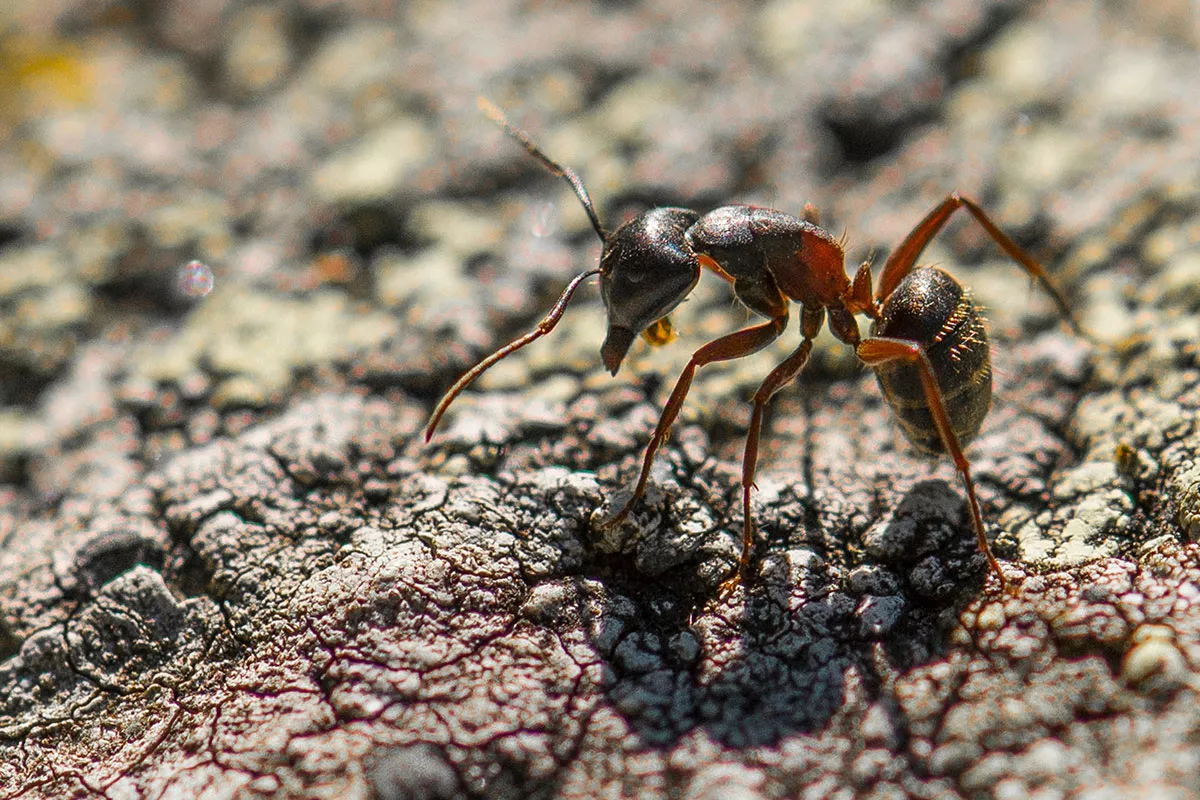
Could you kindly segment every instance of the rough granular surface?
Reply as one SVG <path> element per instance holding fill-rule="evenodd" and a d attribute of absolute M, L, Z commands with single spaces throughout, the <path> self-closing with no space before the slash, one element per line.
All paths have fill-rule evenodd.
<path fill-rule="evenodd" d="M 1187 798 L 1200 794 L 1200 430 L 1200 93 L 1200 24 L 1187 1 L 1127 7 L 1097 0 L 711 4 L 686 0 L 596 3 L 170 0 L 154 3 L 15 0 L 0 11 L 0 543 L 0 798 L 381 798 Z M 928 211 L 956 189 L 975 199 L 1059 281 L 1086 334 L 1074 335 L 1050 301 L 964 213 L 922 256 L 966 283 L 987 315 L 997 394 L 968 452 L 990 536 L 1011 588 L 988 572 L 953 463 L 923 459 L 905 443 L 870 373 L 832 336 L 818 338 L 809 368 L 771 403 L 753 499 L 759 537 L 746 585 L 722 592 L 741 554 L 741 456 L 754 389 L 800 340 L 794 329 L 756 356 L 704 367 L 626 525 L 601 525 L 628 496 L 668 389 L 694 349 L 751 321 L 711 274 L 672 318 L 680 339 L 657 349 L 638 340 L 615 378 L 599 362 L 605 322 L 594 285 L 583 286 L 555 333 L 498 365 L 455 403 L 429 445 L 422 432 L 437 398 L 469 365 L 538 322 L 570 277 L 596 263 L 598 243 L 574 195 L 476 110 L 476 96 L 491 98 L 554 157 L 581 173 L 608 228 L 652 205 L 762 204 L 796 214 L 811 202 L 835 237 L 845 233 L 848 266 L 881 261 Z"/>

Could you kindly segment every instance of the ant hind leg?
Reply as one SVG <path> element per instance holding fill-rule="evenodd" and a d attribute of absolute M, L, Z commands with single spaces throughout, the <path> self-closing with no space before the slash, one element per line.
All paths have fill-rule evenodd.
<path fill-rule="evenodd" d="M 931 361 L 920 343 L 884 337 L 874 337 L 862 341 L 856 348 L 857 355 L 867 366 L 876 367 L 892 361 L 906 362 L 918 368 L 929 409 L 945 450 L 950 456 L 963 479 L 979 548 L 986 558 L 991 569 L 996 574 L 1002 588 L 1007 589 L 1009 585 L 998 561 L 992 551 L 988 541 L 969 463 L 955 434 Z"/>

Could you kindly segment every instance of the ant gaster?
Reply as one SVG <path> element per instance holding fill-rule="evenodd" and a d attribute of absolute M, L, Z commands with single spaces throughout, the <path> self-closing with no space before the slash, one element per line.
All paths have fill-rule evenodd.
<path fill-rule="evenodd" d="M 820 226 L 815 209 L 806 208 L 804 220 L 777 210 L 747 205 L 727 205 L 702 214 L 686 208 L 660 207 L 643 212 L 611 232 L 603 227 L 584 184 L 575 172 L 549 158 L 495 106 L 480 98 L 479 107 L 550 171 L 568 181 L 603 244 L 599 267 L 573 277 L 549 313 L 533 329 L 490 355 L 461 377 L 437 404 L 424 433 L 428 442 L 453 399 L 494 363 L 554 330 L 579 284 L 598 274 L 609 328 L 600 352 L 605 366 L 614 376 L 639 332 L 655 345 L 672 339 L 668 315 L 692 291 L 705 267 L 730 283 L 738 300 L 767 321 L 715 339 L 696 350 L 674 386 L 645 451 L 640 474 L 630 499 L 604 526 L 620 525 L 644 494 L 654 458 L 679 413 L 698 366 L 748 356 L 773 342 L 787 326 L 790 300 L 801 304 L 801 343 L 766 376 L 754 395 L 742 467 L 743 538 L 738 570 L 725 586 L 731 586 L 747 574 L 754 536 L 751 502 L 764 412 L 771 397 L 800 373 L 809 359 L 815 337 L 826 320 L 834 337 L 853 348 L 860 361 L 873 369 L 882 392 L 907 438 L 919 450 L 929 455 L 949 454 L 963 479 L 979 547 L 1003 588 L 1006 579 L 989 545 L 964 445 L 976 435 L 990 407 L 992 386 L 990 350 L 981 314 L 968 292 L 949 274 L 937 268 L 914 266 L 921 253 L 957 209 L 965 209 L 1016 263 L 1043 285 L 1073 329 L 1081 331 L 1065 299 L 1042 266 L 996 226 L 975 201 L 953 192 L 923 219 L 888 258 L 873 291 L 869 261 L 859 267 L 852 280 L 846 274 L 842 244 Z M 864 313 L 872 322 L 870 336 L 862 338 L 855 316 Z"/>

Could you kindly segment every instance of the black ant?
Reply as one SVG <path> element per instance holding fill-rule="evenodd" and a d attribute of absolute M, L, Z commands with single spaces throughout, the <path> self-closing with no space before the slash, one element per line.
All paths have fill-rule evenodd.
<path fill-rule="evenodd" d="M 731 284 L 738 300 L 767 321 L 715 339 L 696 350 L 674 386 L 645 452 L 640 475 L 631 497 L 604 526 L 620 525 L 644 494 L 654 457 L 679 413 L 698 366 L 748 356 L 773 342 L 787 326 L 790 300 L 801 303 L 801 343 L 763 380 L 755 394 L 745 445 L 741 483 L 744 520 L 742 550 L 737 570 L 726 586 L 733 586 L 748 571 L 754 536 L 751 502 L 763 416 L 771 397 L 800 373 L 809 359 L 815 337 L 827 319 L 832 335 L 854 348 L 860 361 L 873 369 L 882 392 L 907 438 L 919 450 L 929 455 L 949 454 L 963 478 L 979 547 L 1004 588 L 1006 580 L 988 542 L 964 445 L 976 435 L 990 407 L 992 387 L 990 349 L 981 313 L 968 292 L 948 273 L 935 267 L 915 267 L 918 257 L 955 211 L 965 208 L 990 236 L 1032 278 L 1041 282 L 1075 332 L 1081 332 L 1065 298 L 1041 265 L 996 226 L 976 202 L 956 192 L 948 196 L 913 229 L 885 263 L 873 292 L 869 261 L 860 265 L 852 281 L 846 274 L 842 244 L 820 226 L 815 209 L 807 207 L 804 220 L 774 209 L 745 205 L 723 206 L 703 214 L 687 208 L 659 207 L 643 212 L 610 233 L 602 225 L 579 175 L 549 158 L 495 106 L 480 98 L 479 107 L 555 175 L 563 177 L 574 190 L 603 245 L 599 266 L 573 277 L 549 313 L 533 329 L 482 360 L 451 387 L 434 410 L 424 433 L 428 442 L 453 399 L 494 363 L 554 330 L 579 284 L 598 274 L 609 327 L 600 355 L 613 376 L 639 332 L 655 345 L 671 340 L 669 313 L 691 292 L 705 267 Z M 854 316 L 864 313 L 872 322 L 870 335 L 863 339 Z"/>

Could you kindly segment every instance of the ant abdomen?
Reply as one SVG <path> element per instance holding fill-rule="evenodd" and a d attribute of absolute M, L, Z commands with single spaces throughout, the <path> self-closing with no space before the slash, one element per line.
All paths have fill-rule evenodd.
<path fill-rule="evenodd" d="M 936 376 L 949 419 L 961 447 L 977 434 L 990 407 L 992 391 L 992 373 L 988 340 L 983 319 L 970 294 L 952 276 L 937 268 L 917 267 L 903 278 L 882 306 L 880 321 L 873 326 L 873 335 L 921 344 Z M 933 455 L 945 453 L 945 445 L 931 413 L 919 366 L 895 360 L 875 367 L 878 384 L 907 438 L 920 451 Z"/>

